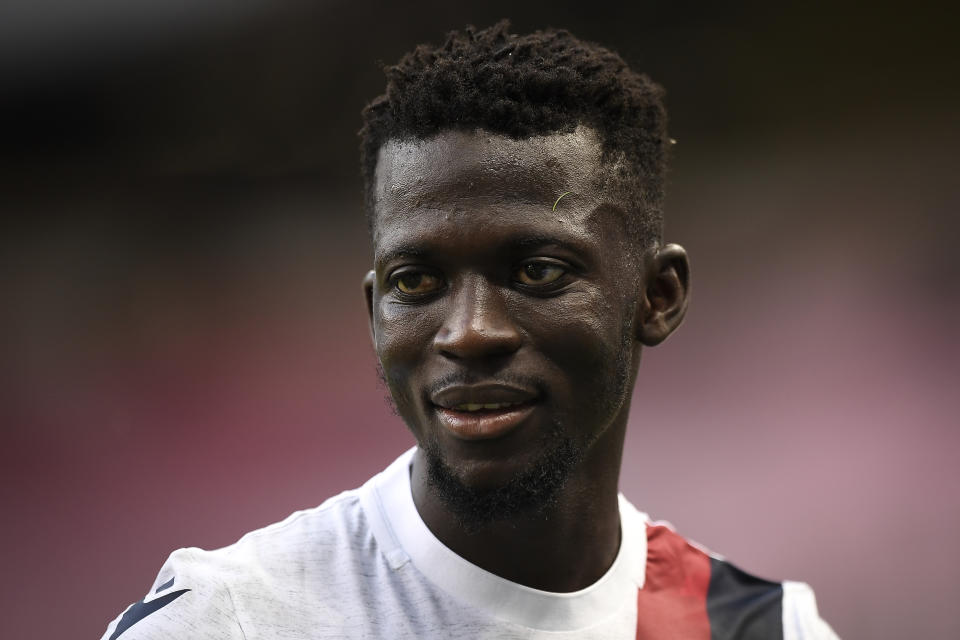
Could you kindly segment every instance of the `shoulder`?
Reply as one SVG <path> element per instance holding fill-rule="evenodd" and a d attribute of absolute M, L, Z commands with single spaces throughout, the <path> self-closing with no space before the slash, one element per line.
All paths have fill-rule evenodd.
<path fill-rule="evenodd" d="M 149 640 L 173 637 L 203 637 L 215 640 L 235 640 L 243 637 L 232 610 L 229 591 L 200 549 L 179 549 L 169 556 L 150 590 L 144 598 L 130 606 L 109 624 L 101 640 Z"/>
<path fill-rule="evenodd" d="M 369 523 L 360 503 L 359 490 L 350 490 L 342 493 L 327 500 L 318 507 L 295 512 L 282 521 L 248 533 L 233 545 L 209 553 L 210 560 L 229 575 L 233 568 L 243 572 L 254 566 L 274 569 L 280 566 L 290 566 L 308 562 L 313 565 L 334 559 L 351 549 L 358 551 L 372 544 Z"/>
<path fill-rule="evenodd" d="M 651 520 L 644 515 L 647 552 L 644 580 L 638 595 L 638 630 L 647 629 L 649 637 L 656 637 L 667 629 L 676 630 L 678 624 L 688 626 L 690 635 L 700 635 L 718 640 L 837 640 L 836 633 L 819 617 L 813 592 L 806 584 L 795 582 L 780 582 L 761 578 L 744 571 L 720 556 L 678 534 L 669 523 Z"/>
<path fill-rule="evenodd" d="M 281 522 L 250 532 L 230 546 L 210 551 L 194 548 L 179 549 L 171 554 L 161 569 L 148 594 L 140 601 L 131 605 L 109 625 L 101 640 L 147 640 L 175 637 L 201 637 L 219 640 L 242 638 L 245 614 L 251 603 L 274 601 L 273 595 L 284 589 L 284 585 L 302 580 L 305 574 L 333 572 L 353 555 L 361 554 L 373 544 L 356 491 L 348 491 L 329 499 L 318 507 L 296 512 Z"/>

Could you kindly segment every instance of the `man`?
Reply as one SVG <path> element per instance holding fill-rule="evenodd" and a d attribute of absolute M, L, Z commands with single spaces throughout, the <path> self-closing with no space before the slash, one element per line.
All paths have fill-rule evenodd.
<path fill-rule="evenodd" d="M 214 552 L 186 549 L 172 553 L 149 594 L 110 624 L 104 638 L 459 638 L 828 639 L 836 636 L 818 616 L 812 593 L 804 584 L 760 581 L 688 542 L 664 525 L 651 522 L 618 494 L 618 479 L 630 401 L 642 348 L 663 342 L 683 320 L 689 294 L 689 266 L 683 248 L 661 242 L 663 178 L 669 141 L 660 89 L 606 49 L 579 40 L 562 30 L 517 37 L 502 23 L 486 30 L 452 33 L 441 47 L 421 46 L 388 70 L 388 90 L 364 109 L 362 156 L 376 267 L 363 279 L 373 343 L 397 412 L 415 435 L 418 445 L 364 485 Z"/>

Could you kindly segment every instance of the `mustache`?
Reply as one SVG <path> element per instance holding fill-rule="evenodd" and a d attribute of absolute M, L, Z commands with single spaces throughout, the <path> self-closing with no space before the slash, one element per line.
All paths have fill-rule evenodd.
<path fill-rule="evenodd" d="M 484 383 L 494 383 L 534 390 L 545 396 L 546 386 L 543 380 L 534 376 L 505 372 L 494 375 L 484 375 L 467 372 L 454 372 L 440 377 L 431 381 L 425 389 L 428 396 L 435 394 L 451 386 L 460 385 L 474 385 Z"/>

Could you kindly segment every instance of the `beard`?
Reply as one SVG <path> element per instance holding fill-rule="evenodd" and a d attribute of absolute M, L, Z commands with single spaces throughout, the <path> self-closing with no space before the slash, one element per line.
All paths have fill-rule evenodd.
<path fill-rule="evenodd" d="M 585 441 L 572 437 L 572 431 L 558 419 L 540 440 L 536 455 L 523 470 L 502 485 L 494 487 L 478 487 L 467 485 L 446 461 L 437 441 L 429 436 L 416 438 L 427 463 L 427 480 L 433 492 L 456 518 L 463 531 L 473 534 L 493 523 L 518 517 L 542 514 L 557 503 L 561 491 L 572 473 L 585 457 L 588 450 L 600 436 L 600 431 Z M 593 368 L 610 372 L 606 393 L 600 395 L 599 414 L 614 415 L 628 397 L 633 344 L 632 316 L 627 315 L 621 343 L 616 352 L 599 355 Z M 392 384 L 378 361 L 377 372 L 382 386 L 386 391 L 385 398 L 394 414 L 403 419 L 397 400 L 398 396 L 407 404 L 413 404 L 403 384 Z M 457 375 L 434 382 L 437 388 L 455 381 L 470 381 L 465 376 Z M 539 387 L 536 380 L 513 379 L 525 386 Z M 412 433 L 417 437 L 417 429 L 404 419 Z M 514 378 L 500 376 L 506 381 Z"/>
<path fill-rule="evenodd" d="M 570 474 L 583 457 L 581 451 L 558 423 L 543 439 L 539 454 L 525 469 L 501 486 L 479 488 L 466 485 L 445 461 L 437 447 L 427 443 L 421 445 L 427 461 L 427 478 L 434 492 L 457 519 L 462 529 L 468 533 L 475 533 L 492 523 L 526 515 L 541 514 L 556 503 L 559 494 Z"/>

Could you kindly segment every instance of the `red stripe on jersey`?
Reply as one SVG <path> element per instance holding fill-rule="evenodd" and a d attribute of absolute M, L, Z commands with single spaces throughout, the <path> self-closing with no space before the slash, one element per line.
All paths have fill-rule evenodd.
<path fill-rule="evenodd" d="M 647 524 L 647 551 L 646 574 L 644 585 L 638 592 L 637 623 L 637 640 L 710 640 L 711 635 L 706 603 L 711 573 L 709 556 L 689 543 L 684 538 L 665 526 Z"/>

